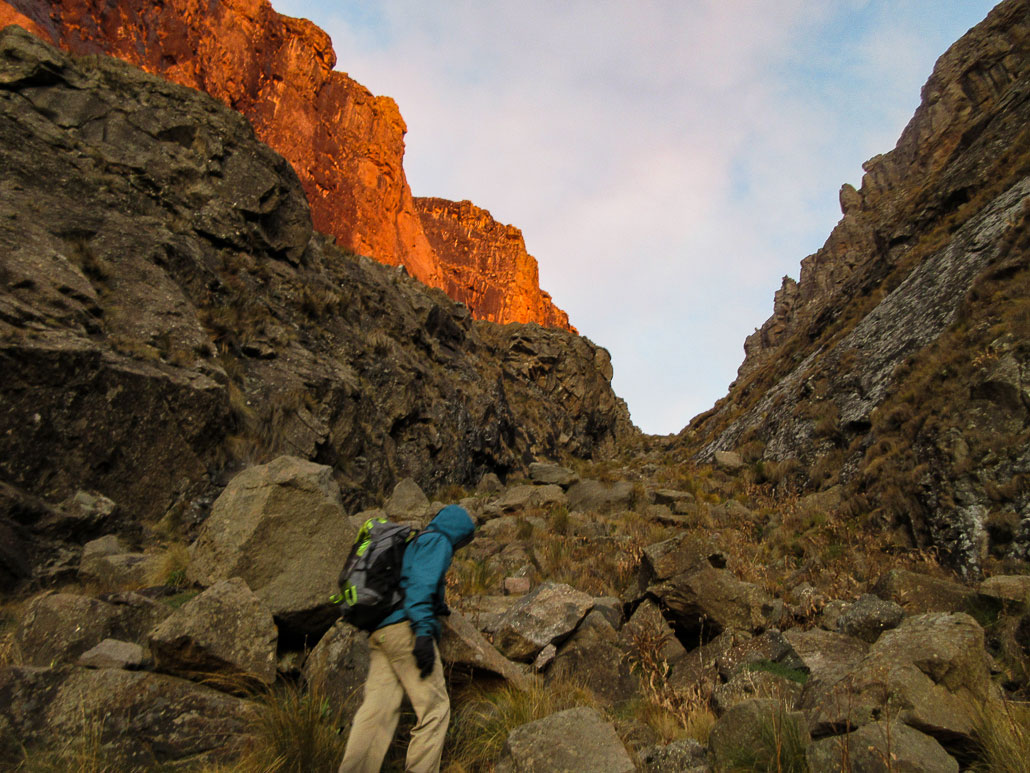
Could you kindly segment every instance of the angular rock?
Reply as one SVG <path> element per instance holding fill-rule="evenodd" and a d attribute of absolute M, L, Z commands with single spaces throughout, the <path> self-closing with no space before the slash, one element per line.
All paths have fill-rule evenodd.
<path fill-rule="evenodd" d="M 807 758 L 811 773 L 838 773 L 847 764 L 853 771 L 903 771 L 907 773 L 959 773 L 959 764 L 936 740 L 900 722 L 892 721 L 871 723 L 852 733 L 818 740 L 808 747 Z"/>
<path fill-rule="evenodd" d="M 904 611 L 897 603 L 883 600 L 872 594 L 865 594 L 843 611 L 837 621 L 837 628 L 839 632 L 862 640 L 870 644 L 876 641 L 883 631 L 897 627 L 904 617 Z"/>
<path fill-rule="evenodd" d="M 976 594 L 973 589 L 955 582 L 903 569 L 892 569 L 877 580 L 872 591 L 881 598 L 897 602 L 908 614 L 919 614 L 931 612 L 960 612 L 965 610 L 968 602 Z"/>
<path fill-rule="evenodd" d="M 489 472 L 483 475 L 477 484 L 476 489 L 477 493 L 490 494 L 494 494 L 502 492 L 505 489 L 503 484 L 495 473 Z"/>
<path fill-rule="evenodd" d="M 535 462 L 529 465 L 529 474 L 532 481 L 538 484 L 548 484 L 561 486 L 563 489 L 567 489 L 579 480 L 579 476 L 574 471 L 556 464 Z"/>
<path fill-rule="evenodd" d="M 519 689 L 526 690 L 531 686 L 531 679 L 523 666 L 507 659 L 491 644 L 485 638 L 465 616 L 458 612 L 452 610 L 451 614 L 442 618 L 442 627 L 443 631 L 440 643 L 440 653 L 442 661 L 447 665 L 456 665 L 491 673 L 501 677 Z"/>
<path fill-rule="evenodd" d="M 161 674 L 112 668 L 90 669 L 67 667 L 44 669 L 12 667 L 0 670 L 0 724 L 6 723 L 25 746 L 55 750 L 67 747 L 69 740 L 98 734 L 103 757 L 114 756 L 123 770 L 145 769 L 188 758 L 193 762 L 231 759 L 239 751 L 239 745 L 254 718 L 253 707 L 249 702 L 188 681 Z"/>
<path fill-rule="evenodd" d="M 78 572 L 80 581 L 99 585 L 105 587 L 138 588 L 147 586 L 162 560 L 157 556 L 126 551 L 116 535 L 108 535 L 97 540 L 90 541 L 84 546 Z"/>
<path fill-rule="evenodd" d="M 905 619 L 898 627 L 882 634 L 863 659 L 843 674 L 831 672 L 823 677 L 809 679 L 799 705 L 809 718 L 813 733 L 822 736 L 842 727 L 859 727 L 882 719 L 888 706 L 892 717 L 936 738 L 947 747 L 956 742 L 967 743 L 974 729 L 968 707 L 986 701 L 994 694 L 981 627 L 966 614 L 931 613 Z"/>
<path fill-rule="evenodd" d="M 617 481 L 610 484 L 595 480 L 583 479 L 571 486 L 568 491 L 568 503 L 570 510 L 598 513 L 610 513 L 631 509 L 636 499 L 636 493 L 634 485 L 628 481 Z"/>
<path fill-rule="evenodd" d="M 382 507 L 389 518 L 398 521 L 423 521 L 429 516 L 430 502 L 422 490 L 412 478 L 405 478 L 397 483 L 390 497 Z"/>
<path fill-rule="evenodd" d="M 45 667 L 56 664 L 75 662 L 79 656 L 109 638 L 133 642 L 141 641 L 149 628 L 170 614 L 170 610 L 163 605 L 148 600 L 136 594 L 126 594 L 115 598 L 114 603 L 79 595 L 63 593 L 52 594 L 48 593 L 36 598 L 31 602 L 15 633 L 15 642 L 22 664 Z"/>
<path fill-rule="evenodd" d="M 774 664 L 788 670 L 808 673 L 808 669 L 804 661 L 781 632 L 775 629 L 766 632 L 732 648 L 716 657 L 716 665 L 722 677 L 728 680 L 747 667 L 757 663 Z"/>
<path fill-rule="evenodd" d="M 506 760 L 512 773 L 634 773 L 635 766 L 611 723 L 607 722 L 595 708 L 580 707 L 566 710 L 518 727 L 509 733 L 502 758 Z"/>
<path fill-rule="evenodd" d="M 237 576 L 243 579 L 286 630 L 318 634 L 331 624 L 338 613 L 328 598 L 337 591 L 337 577 L 356 533 L 342 510 L 339 489 L 332 476 L 332 468 L 291 457 L 280 457 L 269 464 L 249 468 L 235 476 L 216 501 L 191 550 L 190 577 L 204 585 Z"/>
<path fill-rule="evenodd" d="M 340 620 L 320 639 L 305 661 L 302 670 L 309 692 L 329 700 L 332 706 L 343 708 L 348 715 L 353 715 L 363 697 L 363 688 L 369 667 L 369 647 L 367 634 Z"/>
<path fill-rule="evenodd" d="M 689 531 L 664 541 L 650 545 L 644 549 L 639 573 L 639 586 L 641 591 L 646 590 L 649 585 L 681 575 L 708 568 L 727 568 L 729 557 L 716 535 L 695 531 Z"/>
<path fill-rule="evenodd" d="M 270 612 L 240 577 L 216 583 L 188 602 L 157 627 L 150 635 L 149 642 L 155 661 L 155 670 L 192 679 L 217 679 L 220 683 L 245 690 L 255 684 L 271 685 L 276 679 L 276 652 L 278 632 Z"/>
<path fill-rule="evenodd" d="M 747 700 L 732 707 L 713 725 L 709 738 L 709 750 L 715 770 L 741 768 L 762 770 L 776 768 L 776 749 L 773 745 L 778 737 L 795 736 L 801 747 L 806 748 L 812 740 L 803 713 L 785 710 L 777 700 L 762 698 Z"/>
<path fill-rule="evenodd" d="M 838 633 L 819 629 L 803 630 L 795 628 L 785 632 L 784 637 L 803 664 L 811 678 L 831 682 L 841 678 L 856 667 L 869 651 L 869 645 L 861 640 Z"/>
<path fill-rule="evenodd" d="M 1024 611 L 1030 604 L 1030 577 L 1023 575 L 999 575 L 985 579 L 976 590 L 982 599 L 992 602 L 1009 611 Z"/>
<path fill-rule="evenodd" d="M 728 451 L 716 451 L 714 454 L 714 461 L 721 469 L 732 472 L 738 470 L 745 465 L 739 453 Z"/>
<path fill-rule="evenodd" d="M 545 507 L 551 505 L 565 504 L 567 500 L 564 490 L 560 486 L 552 484 L 542 485 L 534 485 L 524 484 L 514 486 L 509 489 L 491 506 L 501 512 L 509 512 L 534 507 Z"/>
<path fill-rule="evenodd" d="M 726 682 L 715 686 L 712 692 L 712 705 L 717 715 L 721 716 L 740 703 L 753 699 L 771 699 L 789 709 L 793 709 L 802 693 L 803 687 L 799 682 L 762 670 L 752 670 L 745 668 L 739 671 Z"/>
<path fill-rule="evenodd" d="M 643 696 L 643 687 L 638 676 L 633 670 L 632 653 L 624 644 L 619 635 L 602 614 L 595 609 L 590 612 L 569 639 L 561 645 L 547 675 L 548 682 L 558 679 L 570 679 L 589 688 L 596 696 L 611 705 L 619 705 Z"/>
<path fill-rule="evenodd" d="M 138 644 L 110 639 L 106 639 L 80 656 L 77 661 L 77 665 L 93 668 L 111 668 L 134 669 L 140 668 L 143 664 L 145 656 L 143 648 Z"/>
<path fill-rule="evenodd" d="M 498 622 L 495 631 L 495 644 L 504 655 L 513 660 L 527 662 L 535 658 L 536 654 L 548 644 L 559 644 L 565 640 L 593 607 L 593 598 L 564 584 L 545 582 L 524 597 L 520 598 Z"/>
<path fill-rule="evenodd" d="M 657 604 L 650 599 L 645 599 L 637 608 L 619 632 L 620 640 L 628 651 L 637 653 L 641 649 L 647 650 L 647 656 L 669 665 L 675 664 L 686 656 L 687 651 L 677 638 L 672 627 L 663 616 Z"/>
<path fill-rule="evenodd" d="M 710 568 L 675 577 L 648 589 L 655 596 L 685 635 L 709 638 L 727 629 L 754 631 L 777 622 L 777 609 L 772 600 L 755 585 L 738 580 L 729 570 Z"/>

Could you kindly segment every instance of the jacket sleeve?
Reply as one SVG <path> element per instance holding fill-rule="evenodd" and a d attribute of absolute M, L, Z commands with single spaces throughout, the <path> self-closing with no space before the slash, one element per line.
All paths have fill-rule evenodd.
<path fill-rule="evenodd" d="M 449 567 L 453 551 L 452 546 L 445 536 L 434 534 L 416 540 L 405 554 L 402 582 L 404 593 L 404 607 L 405 613 L 411 624 L 415 635 L 436 635 L 438 628 L 435 618 L 435 594 L 443 576 Z"/>

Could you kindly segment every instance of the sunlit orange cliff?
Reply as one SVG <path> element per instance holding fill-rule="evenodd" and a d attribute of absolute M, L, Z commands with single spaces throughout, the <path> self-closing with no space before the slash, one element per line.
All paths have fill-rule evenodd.
<path fill-rule="evenodd" d="M 103 53 L 116 56 L 182 85 L 200 89 L 248 117 L 260 138 L 291 162 L 307 192 L 315 228 L 331 235 L 343 246 L 387 264 L 402 265 L 415 277 L 467 304 L 476 317 L 499 322 L 532 322 L 572 330 L 567 317 L 539 287 L 536 261 L 526 251 L 518 230 L 495 223 L 488 213 L 465 202 L 455 204 L 435 198 L 420 204 L 413 198 L 402 166 L 406 125 L 394 100 L 378 96 L 334 68 L 337 60 L 328 35 L 309 21 L 277 14 L 267 0 L 31 0 L 0 0 L 0 27 L 15 23 L 75 54 Z"/>

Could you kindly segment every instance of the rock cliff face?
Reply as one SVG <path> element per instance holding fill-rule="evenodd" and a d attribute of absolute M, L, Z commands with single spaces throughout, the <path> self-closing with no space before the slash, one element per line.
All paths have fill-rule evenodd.
<path fill-rule="evenodd" d="M 885 525 L 901 526 L 905 540 L 938 548 L 956 564 L 974 570 L 986 554 L 1025 556 L 1030 549 L 1028 480 L 1027 431 L 1030 402 L 1030 352 L 1027 348 L 1028 214 L 1030 203 L 1030 1 L 1007 0 L 941 57 L 923 91 L 921 105 L 893 151 L 869 161 L 860 191 L 845 185 L 840 194 L 844 216 L 820 251 L 804 259 L 798 284 L 787 278 L 776 296 L 773 317 L 745 343 L 746 359 L 727 397 L 689 426 L 682 436 L 706 460 L 718 450 L 740 449 L 752 458 L 803 463 L 810 485 L 844 484 L 857 511 L 872 510 Z"/>
<path fill-rule="evenodd" d="M 439 260 L 443 281 L 442 288 L 451 297 L 476 310 L 480 318 L 498 322 L 534 322 L 575 332 L 566 313 L 555 307 L 549 295 L 539 289 L 538 263 L 527 251 L 521 230 L 499 223 L 486 211 L 468 201 L 454 202 L 437 198 L 415 198 L 415 205 L 425 233 Z"/>
<path fill-rule="evenodd" d="M 527 325 L 500 326 L 470 319 L 467 309 L 394 268 L 345 253 L 312 229 L 307 200 L 290 163 L 258 141 L 246 119 L 197 91 L 178 86 L 117 60 L 96 56 L 76 60 L 13 26 L 0 33 L 0 321 L 0 482 L 53 503 L 85 488 L 101 492 L 133 518 L 193 518 L 185 503 L 201 502 L 241 464 L 289 454 L 333 465 L 347 506 L 372 503 L 401 477 L 412 476 L 431 493 L 445 483 L 474 484 L 484 472 L 511 473 L 539 456 L 592 456 L 634 432 L 624 404 L 611 392 L 608 353 L 571 333 Z"/>
<path fill-rule="evenodd" d="M 390 265 L 404 265 L 412 275 L 432 287 L 482 288 L 458 299 L 468 302 L 482 296 L 497 307 L 510 308 L 514 316 L 499 316 L 493 305 L 483 310 L 470 303 L 474 317 L 500 321 L 533 321 L 548 325 L 564 316 L 538 287 L 536 274 L 518 265 L 495 274 L 498 281 L 515 279 L 526 283 L 513 286 L 496 283 L 488 276 L 455 276 L 452 252 L 443 257 L 450 275 L 445 276 L 440 258 L 427 240 L 403 170 L 405 124 L 393 99 L 375 96 L 343 73 L 332 71 L 337 59 L 328 36 L 312 23 L 276 14 L 267 0 L 171 0 L 157 4 L 136 0 L 111 4 L 103 0 L 0 0 L 0 25 L 18 24 L 75 54 L 102 53 L 121 58 L 179 84 L 201 89 L 251 120 L 259 138 L 283 155 L 293 166 L 309 199 L 315 229 L 336 237 L 342 246 Z M 528 308 L 539 309 L 541 316 L 529 316 Z"/>

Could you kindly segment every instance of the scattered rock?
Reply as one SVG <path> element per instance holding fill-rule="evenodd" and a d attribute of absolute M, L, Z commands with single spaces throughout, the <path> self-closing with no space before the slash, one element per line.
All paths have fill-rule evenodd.
<path fill-rule="evenodd" d="M 716 451 L 714 454 L 714 460 L 717 466 L 722 469 L 730 472 L 734 472 L 742 468 L 745 465 L 739 453 L 728 451 Z"/>
<path fill-rule="evenodd" d="M 532 665 L 532 669 L 538 673 L 545 671 L 555 659 L 557 652 L 556 646 L 552 643 L 547 645 L 539 652 Z"/>
<path fill-rule="evenodd" d="M 154 656 L 156 670 L 176 675 L 207 680 L 214 678 L 233 690 L 250 688 L 252 682 L 270 686 L 276 678 L 276 651 L 278 632 L 270 612 L 240 577 L 216 583 L 188 602 L 157 627 L 150 635 L 150 648 Z"/>
<path fill-rule="evenodd" d="M 443 632 L 440 644 L 441 658 L 445 664 L 453 666 L 462 666 L 494 674 L 503 678 L 511 684 L 523 690 L 529 689 L 531 681 L 524 667 L 507 659 L 491 645 L 468 619 L 456 610 L 442 619 Z"/>
<path fill-rule="evenodd" d="M 495 635 L 495 642 L 499 650 L 512 660 L 527 662 L 533 660 L 542 648 L 550 644 L 558 644 L 565 640 L 593 607 L 593 598 L 567 585 L 545 582 L 516 602 L 497 624 Z"/>
<path fill-rule="evenodd" d="M 421 522 L 426 520 L 430 511 L 430 503 L 426 495 L 414 480 L 410 478 L 405 478 L 397 483 L 390 497 L 382 507 L 389 518 L 396 521 L 410 521 Z"/>
<path fill-rule="evenodd" d="M 557 485 L 567 489 L 579 480 L 579 476 L 572 470 L 555 464 L 534 462 L 530 464 L 529 471 L 530 479 L 536 483 Z"/>
<path fill-rule="evenodd" d="M 617 481 L 610 484 L 595 480 L 583 479 L 571 486 L 568 492 L 568 502 L 570 510 L 598 513 L 610 513 L 631 509 L 636 499 L 636 493 L 634 485 L 628 481 Z"/>
<path fill-rule="evenodd" d="M 978 589 L 979 596 L 985 600 L 992 601 L 1008 611 L 1016 612 L 1025 610 L 1030 602 L 1030 576 L 1022 575 L 999 575 L 985 579 L 980 585 Z"/>
<path fill-rule="evenodd" d="M 138 644 L 110 639 L 105 639 L 96 646 L 82 654 L 77 661 L 77 665 L 93 668 L 109 668 L 138 669 L 143 665 L 145 657 L 143 648 Z"/>
<path fill-rule="evenodd" d="M 951 581 L 902 569 L 892 569 L 878 579 L 872 591 L 881 598 L 896 602 L 909 614 L 921 614 L 931 612 L 960 612 L 965 610 L 969 601 L 975 594 L 974 590 L 964 585 Z"/>
<path fill-rule="evenodd" d="M 133 642 L 139 641 L 150 627 L 169 614 L 171 610 L 134 594 L 125 594 L 133 600 L 128 603 L 113 603 L 81 595 L 62 593 L 48 593 L 33 599 L 15 633 L 15 643 L 23 663 L 34 666 L 49 667 L 57 664 L 75 662 L 79 656 L 109 638 Z"/>
<path fill-rule="evenodd" d="M 158 556 L 130 552 L 125 549 L 116 535 L 108 535 L 99 539 L 87 543 L 84 547 L 78 573 L 80 581 L 108 587 L 139 588 L 150 584 L 150 579 L 156 572 L 161 560 Z"/>
<path fill-rule="evenodd" d="M 566 710 L 518 727 L 509 734 L 498 770 L 513 773 L 634 773 L 635 766 L 611 723 L 607 722 L 595 708 L 580 707 Z"/>
<path fill-rule="evenodd" d="M 897 627 L 904 617 L 904 611 L 897 603 L 883 600 L 872 594 L 865 594 L 843 611 L 837 621 L 837 628 L 839 632 L 858 638 L 869 643 L 875 642 L 882 632 Z"/>
<path fill-rule="evenodd" d="M 477 493 L 488 494 L 494 494 L 502 492 L 504 488 L 503 484 L 495 473 L 489 472 L 481 476 L 476 488 Z"/>
<path fill-rule="evenodd" d="M 535 507 L 566 504 L 567 500 L 564 490 L 560 486 L 551 484 L 541 485 L 521 484 L 510 488 L 490 507 L 500 512 L 508 512 Z"/>

